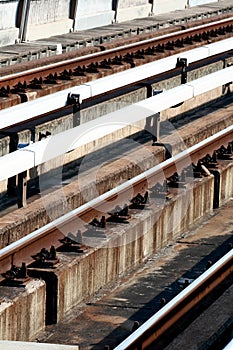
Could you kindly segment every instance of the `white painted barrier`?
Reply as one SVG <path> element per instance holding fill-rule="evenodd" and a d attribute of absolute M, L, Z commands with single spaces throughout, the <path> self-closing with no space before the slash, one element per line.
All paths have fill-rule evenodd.
<path fill-rule="evenodd" d="M 233 66 L 222 70 L 166 91 L 132 105 L 103 116 L 56 135 L 47 138 L 11 153 L 4 156 L 0 157 L 0 181 L 4 180 L 57 157 L 64 155 L 68 152 L 93 141 L 108 135 L 128 125 L 133 125 L 142 120 L 175 105 L 192 98 L 198 95 L 211 90 L 219 86 L 232 82 L 233 78 Z"/>

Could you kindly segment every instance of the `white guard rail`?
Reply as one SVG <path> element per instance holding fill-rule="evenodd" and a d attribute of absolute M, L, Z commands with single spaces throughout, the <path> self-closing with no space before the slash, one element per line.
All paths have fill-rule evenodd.
<path fill-rule="evenodd" d="M 173 157 L 168 159 L 125 182 L 106 192 L 84 204 L 56 219 L 42 227 L 27 235 L 5 247 L 0 250 L 0 261 L 7 257 L 10 251 L 13 254 L 20 250 L 22 246 L 27 245 L 33 238 L 38 237 L 36 238 L 44 237 L 45 232 L 66 223 L 76 216 L 80 216 L 82 213 L 86 212 L 91 208 L 96 208 L 100 202 L 108 202 L 109 198 L 112 197 L 117 196 L 127 190 L 127 188 L 131 187 L 140 182 L 144 179 L 150 179 L 155 173 L 159 174 L 162 170 L 161 169 L 167 168 L 173 164 L 179 164 L 184 157 L 188 157 L 194 152 L 207 145 L 215 139 L 229 132 L 233 132 L 233 124 L 227 128 L 221 131 L 216 134 L 211 136 L 190 148 L 179 153 Z M 231 251 L 233 255 L 233 248 Z"/>
<path fill-rule="evenodd" d="M 189 64 L 233 49 L 233 38 L 229 38 L 212 44 L 207 45 L 162 59 L 137 67 L 96 80 L 87 83 L 76 87 L 71 88 L 43 97 L 5 109 L 0 112 L 0 130 L 31 119 L 43 114 L 51 112 L 59 108 L 66 106 L 67 102 L 67 97 L 69 93 L 80 95 L 81 101 L 107 92 L 111 90 L 119 88 L 167 71 L 174 69 L 177 62 L 177 58 L 187 58 L 187 63 Z"/>
<path fill-rule="evenodd" d="M 166 91 L 137 103 L 78 126 L 74 128 L 55 135 L 4 156 L 0 157 L 0 181 L 9 178 L 57 157 L 64 155 L 68 152 L 93 141 L 108 135 L 128 125 L 133 125 L 142 120 L 177 104 L 190 99 L 200 94 L 211 90 L 219 86 L 232 82 L 233 78 L 233 66 L 211 74 L 188 83 Z"/>

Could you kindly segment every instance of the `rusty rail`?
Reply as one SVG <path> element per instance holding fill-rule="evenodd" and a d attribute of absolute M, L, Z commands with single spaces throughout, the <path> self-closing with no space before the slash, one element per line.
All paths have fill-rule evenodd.
<path fill-rule="evenodd" d="M 23 261 L 28 265 L 33 261 L 32 256 L 43 248 L 49 249 L 53 244 L 56 248 L 60 245 L 59 240 L 65 236 L 64 232 L 69 233 L 73 226 L 77 231 L 77 218 L 79 218 L 81 223 L 80 230 L 84 222 L 89 223 L 93 218 L 98 217 L 99 213 L 109 213 L 113 208 L 112 202 L 117 198 L 119 206 L 128 202 L 132 196 L 132 188 L 135 195 L 146 190 L 151 188 L 159 182 L 162 183 L 164 179 L 172 176 L 175 172 L 179 173 L 188 166 L 209 154 L 213 154 L 213 152 L 222 146 L 226 147 L 233 139 L 233 126 L 230 126 L 205 140 L 156 166 L 139 175 L 123 184 L 96 198 L 58 219 L 52 222 L 10 245 L 0 250 L 0 275 L 9 269 L 14 265 L 19 266 Z"/>
<path fill-rule="evenodd" d="M 229 18 L 188 29 L 141 41 L 124 46 L 114 48 L 109 50 L 98 52 L 88 55 L 36 68 L 26 71 L 0 77 L 0 90 L 5 91 L 5 93 L 9 93 L 16 88 L 23 91 L 28 88 L 32 88 L 30 84 L 37 78 L 35 85 L 39 88 L 50 75 L 52 80 L 62 80 L 67 81 L 78 77 L 83 78 L 89 68 L 90 72 L 96 73 L 103 68 L 109 69 L 112 66 L 122 64 L 122 62 L 128 63 L 133 66 L 136 64 L 132 61 L 139 59 L 142 65 L 144 56 L 152 57 L 150 60 L 158 59 L 167 50 L 167 55 L 176 52 L 182 52 L 187 49 L 187 46 L 192 47 L 198 47 L 209 41 L 214 42 L 232 36 L 233 21 L 233 17 Z M 101 45 L 101 49 L 104 50 L 104 45 Z"/>
<path fill-rule="evenodd" d="M 178 321 L 200 302 L 205 297 L 211 293 L 218 285 L 228 278 L 233 271 L 233 249 L 206 271 L 187 287 L 179 294 L 147 321 L 125 340 L 113 350 L 143 350 L 154 344 L 156 349 L 156 341 Z"/>

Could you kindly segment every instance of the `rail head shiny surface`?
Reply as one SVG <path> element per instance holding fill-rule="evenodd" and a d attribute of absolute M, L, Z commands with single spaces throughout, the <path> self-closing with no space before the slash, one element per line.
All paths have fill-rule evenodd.
<path fill-rule="evenodd" d="M 181 30 L 166 34 L 158 36 L 156 36 L 153 38 L 138 41 L 127 45 L 127 48 L 134 48 L 140 45 L 149 44 L 153 43 L 153 42 L 165 39 L 171 39 L 182 33 L 182 35 L 187 34 L 191 34 L 195 31 L 200 30 L 211 28 L 217 25 L 224 25 L 228 23 L 233 23 L 233 16 L 228 18 L 222 19 L 220 20 L 186 29 Z M 80 61 L 93 59 L 102 55 L 103 55 L 103 51 L 98 52 L 97 52 L 79 57 L 74 58 L 50 64 L 44 66 L 31 69 L 13 74 L 7 75 L 0 77 L 0 83 L 8 79 L 19 77 L 23 74 L 39 73 L 43 70 L 50 70 L 48 69 L 59 67 L 63 65 L 75 63 L 79 63 Z M 124 45 L 104 51 L 105 54 L 117 53 L 121 51 L 126 49 L 126 45 Z"/>
<path fill-rule="evenodd" d="M 144 323 L 133 333 L 117 346 L 113 350 L 118 350 L 137 349 L 136 345 L 149 329 L 153 328 L 155 324 L 161 320 L 173 309 L 185 299 L 187 298 L 206 281 L 212 278 L 223 266 L 227 264 L 233 260 L 233 248 L 227 254 L 214 264 L 206 271 L 196 279 L 188 286 L 174 298 L 164 306 L 154 315 Z"/>
<path fill-rule="evenodd" d="M 148 63 L 144 65 L 137 67 L 105 77 L 82 84 L 71 88 L 65 89 L 59 92 L 39 98 L 33 101 L 29 101 L 21 104 L 4 109 L 0 111 L 0 129 L 5 129 L 11 126 L 16 125 L 44 114 L 49 113 L 57 109 L 64 108 L 67 104 L 67 97 L 69 93 L 79 94 L 82 100 L 88 99 L 110 91 L 110 90 L 120 88 L 135 83 L 140 80 L 147 79 L 153 76 L 175 68 L 178 57 L 187 58 L 188 64 L 193 63 L 198 61 L 233 49 L 233 38 L 229 38 L 215 43 L 205 45 L 201 47 L 190 50 Z"/>
<path fill-rule="evenodd" d="M 179 171 L 183 167 L 190 165 L 195 155 L 198 154 L 198 157 L 202 157 L 206 155 L 206 147 L 214 144 L 220 142 L 220 144 L 226 143 L 229 139 L 233 140 L 233 124 L 227 128 L 206 139 L 186 150 L 176 155 L 131 179 L 103 194 L 97 197 L 55 220 L 32 233 L 5 247 L 0 250 L 0 262 L 12 256 L 12 257 L 27 246 L 46 236 L 48 232 L 52 232 L 61 226 L 67 223 L 77 216 L 79 217 L 90 211 L 94 208 L 97 210 L 108 201 L 111 207 L 111 198 L 119 197 L 120 194 L 126 193 L 129 189 L 134 188 L 139 184 L 144 182 L 148 184 L 153 182 L 155 178 L 157 182 L 164 179 L 164 175 L 170 176 L 174 173 L 174 169 Z M 0 263 L 0 273 L 3 272 Z"/>
<path fill-rule="evenodd" d="M 127 126 L 133 125 L 159 112 L 197 96 L 205 91 L 206 92 L 230 82 L 232 84 L 233 76 L 233 66 L 230 66 L 214 73 L 171 89 L 165 91 L 160 94 L 151 97 L 132 105 L 113 112 L 83 124 L 30 145 L 22 149 L 0 157 L 0 181 L 20 173 L 48 161 L 87 144 L 95 140 L 108 135 Z"/>

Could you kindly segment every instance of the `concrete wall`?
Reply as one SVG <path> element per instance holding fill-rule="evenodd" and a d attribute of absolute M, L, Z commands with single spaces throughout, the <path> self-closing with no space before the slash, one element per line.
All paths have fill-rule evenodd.
<path fill-rule="evenodd" d="M 153 14 L 157 14 L 164 13 L 176 10 L 180 10 L 208 2 L 213 2 L 213 0 L 139 0 L 45 0 L 0 0 L 0 46 L 10 45 L 20 41 L 28 41 L 47 38 L 53 36 L 68 33 L 71 31 L 83 30 L 91 28 L 104 26 L 116 22 L 121 22 L 139 18 L 147 17 Z"/>
<path fill-rule="evenodd" d="M 144 210 L 133 218 L 128 225 L 112 225 L 103 232 L 105 237 L 96 235 L 97 248 L 88 249 L 82 256 L 78 256 L 61 253 L 57 253 L 60 261 L 56 269 L 47 269 L 47 271 L 33 268 L 29 268 L 30 275 L 37 278 L 41 276 L 49 283 L 52 273 L 55 276 L 57 304 L 53 311 L 50 308 L 50 314 L 56 313 L 54 320 L 58 321 L 64 318 L 71 309 L 78 304 L 89 299 L 101 288 L 107 284 L 115 280 L 132 268 L 136 266 L 152 254 L 157 252 L 168 244 L 174 242 L 181 233 L 185 232 L 203 217 L 212 212 L 212 201 L 206 201 L 205 198 L 213 198 L 214 184 L 214 179 L 212 175 L 199 181 L 199 179 L 193 183 L 187 184 L 187 190 L 176 190 L 173 198 L 163 206 L 159 207 L 159 205 L 152 201 L 148 210 Z M 89 234 L 83 234 L 83 243 L 89 245 L 91 240 Z M 53 293 L 51 288 L 48 293 Z"/>
<path fill-rule="evenodd" d="M 184 10 L 185 8 L 197 6 L 202 5 L 209 3 L 218 2 L 218 0 L 174 0 L 176 1 L 168 0 L 153 0 L 152 3 L 153 7 L 152 8 L 153 15 L 179 10 Z"/>
<path fill-rule="evenodd" d="M 115 12 L 113 10 L 112 4 L 112 0 L 79 0 L 75 11 L 74 18 L 75 19 L 74 24 L 74 30 L 82 30 L 95 27 L 100 27 L 105 25 L 112 24 L 114 21 Z"/>
<path fill-rule="evenodd" d="M 219 173 L 220 177 L 219 190 L 219 206 L 221 206 L 231 198 L 233 197 L 233 166 L 231 162 L 222 160 L 224 161 L 219 161 L 220 165 Z"/>
<path fill-rule="evenodd" d="M 132 0 L 118 0 L 118 4 L 116 10 L 116 20 L 117 22 L 121 22 L 134 19 L 137 18 L 147 17 L 151 14 L 152 10 L 152 6 L 150 2 L 147 0 L 136 0 L 138 1 Z"/>
<path fill-rule="evenodd" d="M 26 33 L 25 40 L 35 40 L 48 37 L 48 35 L 57 35 L 67 33 L 72 30 L 73 20 L 69 18 L 69 12 L 70 0 L 45 0 L 41 1 L 37 0 L 31 0 L 28 15 L 28 21 Z"/>
<path fill-rule="evenodd" d="M 46 298 L 45 283 L 41 280 L 31 280 L 26 283 L 25 287 L 12 287 L 0 286 L 0 294 L 1 298 L 0 307 L 0 340 L 16 340 L 29 341 L 34 339 L 45 327 L 45 302 Z"/>
<path fill-rule="evenodd" d="M 152 10 L 154 15 L 168 12 L 178 10 L 182 10 L 186 8 L 187 4 L 187 0 L 177 0 L 173 1 L 169 0 L 154 0 L 153 3 L 153 10 Z"/>
<path fill-rule="evenodd" d="M 16 17 L 18 5 L 18 0 L 13 0 L 9 1 L 4 0 L 6 1 L 0 1 L 0 46 L 8 45 L 10 44 L 14 44 L 19 34 L 19 30 L 16 26 Z"/>
<path fill-rule="evenodd" d="M 10 1 L 5 1 L 0 1 L 0 19 L 1 17 L 0 26 L 0 30 L 8 29 L 14 27 L 15 25 L 15 14 L 17 10 L 18 0 Z"/>
<path fill-rule="evenodd" d="M 213 201 L 215 188 L 213 174 L 193 181 L 187 178 L 185 191 L 183 188 L 170 189 L 172 196 L 170 200 L 159 205 L 156 201 L 151 200 L 150 207 L 134 215 L 129 224 L 119 225 L 108 225 L 103 235 L 97 235 L 95 239 L 96 247 L 85 248 L 82 255 L 58 253 L 59 263 L 52 269 L 38 269 L 32 267 L 28 269 L 29 275 L 44 279 L 47 285 L 47 300 L 54 301 L 47 303 L 46 313 L 49 317 L 50 323 L 55 323 L 62 319 L 76 306 L 82 302 L 88 300 L 100 289 L 124 274 L 130 269 L 136 266 L 154 253 L 158 252 L 168 244 L 171 244 L 196 224 L 207 215 L 211 214 L 213 209 Z M 14 297 L 15 291 L 11 290 L 13 296 L 0 303 L 0 338 L 12 340 L 29 339 L 44 327 L 43 321 L 45 306 L 45 289 L 42 281 L 37 280 L 36 285 L 33 281 L 25 291 L 17 290 L 18 295 Z M 227 193 L 231 196 L 232 192 L 232 175 L 233 163 L 221 164 L 221 176 L 224 172 L 224 185 Z M 82 233 L 83 243 L 89 245 L 90 239 L 87 233 Z M 2 298 L 10 291 L 4 291 L 5 286 L 0 288 Z M 16 329 L 9 327 L 9 323 L 17 325 Z"/>
<path fill-rule="evenodd" d="M 160 161 L 164 160 L 164 149 L 157 148 L 150 146 L 149 156 L 143 153 L 143 163 L 136 153 L 135 161 L 127 162 L 120 162 L 115 165 L 112 164 L 113 159 L 112 148 L 108 153 L 109 155 L 107 159 L 110 164 L 110 169 L 103 167 L 103 172 L 98 169 L 98 177 L 93 176 L 88 169 L 81 174 L 86 183 L 81 182 L 82 186 L 80 190 L 80 178 L 71 184 L 61 187 L 61 179 L 59 175 L 64 168 L 57 169 L 50 173 L 45 173 L 39 180 L 41 198 L 35 201 L 35 211 L 29 206 L 4 215 L 0 221 L 0 238 L 1 236 L 0 248 L 1 248 L 24 236 L 54 219 L 83 204 L 86 199 L 92 199 L 96 197 L 96 192 L 101 194 L 118 185 L 128 179 L 141 173 L 141 169 L 136 163 L 143 164 L 143 169 L 147 169 L 155 165 L 156 160 Z M 179 138 L 177 143 L 177 138 L 164 140 L 172 145 L 173 155 L 183 150 L 184 144 L 189 147 L 197 143 L 232 124 L 232 112 L 225 110 L 220 120 L 219 112 L 210 114 L 205 120 L 205 127 L 197 120 L 190 125 L 179 130 Z M 93 150 L 93 144 L 88 144 L 85 148 L 76 150 L 67 154 L 66 159 L 67 162 L 78 159 L 70 164 L 70 169 L 74 169 L 79 163 L 81 150 L 87 154 Z M 106 152 L 104 148 L 94 155 L 94 160 L 98 159 L 101 165 L 106 161 Z M 36 171 L 40 172 L 48 170 L 51 164 L 45 164 L 42 169 L 34 169 L 30 176 L 35 176 Z M 46 194 L 46 186 L 47 181 L 57 189 L 52 193 Z M 61 165 L 56 161 L 51 166 Z M 114 137 L 122 136 L 120 130 L 118 135 L 114 135 Z M 112 167 L 119 170 L 112 173 Z M 100 144 L 95 143 L 95 151 Z M 116 153 L 121 144 L 119 142 Z M 100 140 L 101 142 L 106 143 L 106 140 Z M 24 219 L 22 222 L 22 212 Z M 136 132 L 141 129 L 135 129 Z M 111 142 L 112 138 L 107 140 Z M 229 192 L 225 191 L 226 195 Z"/>

